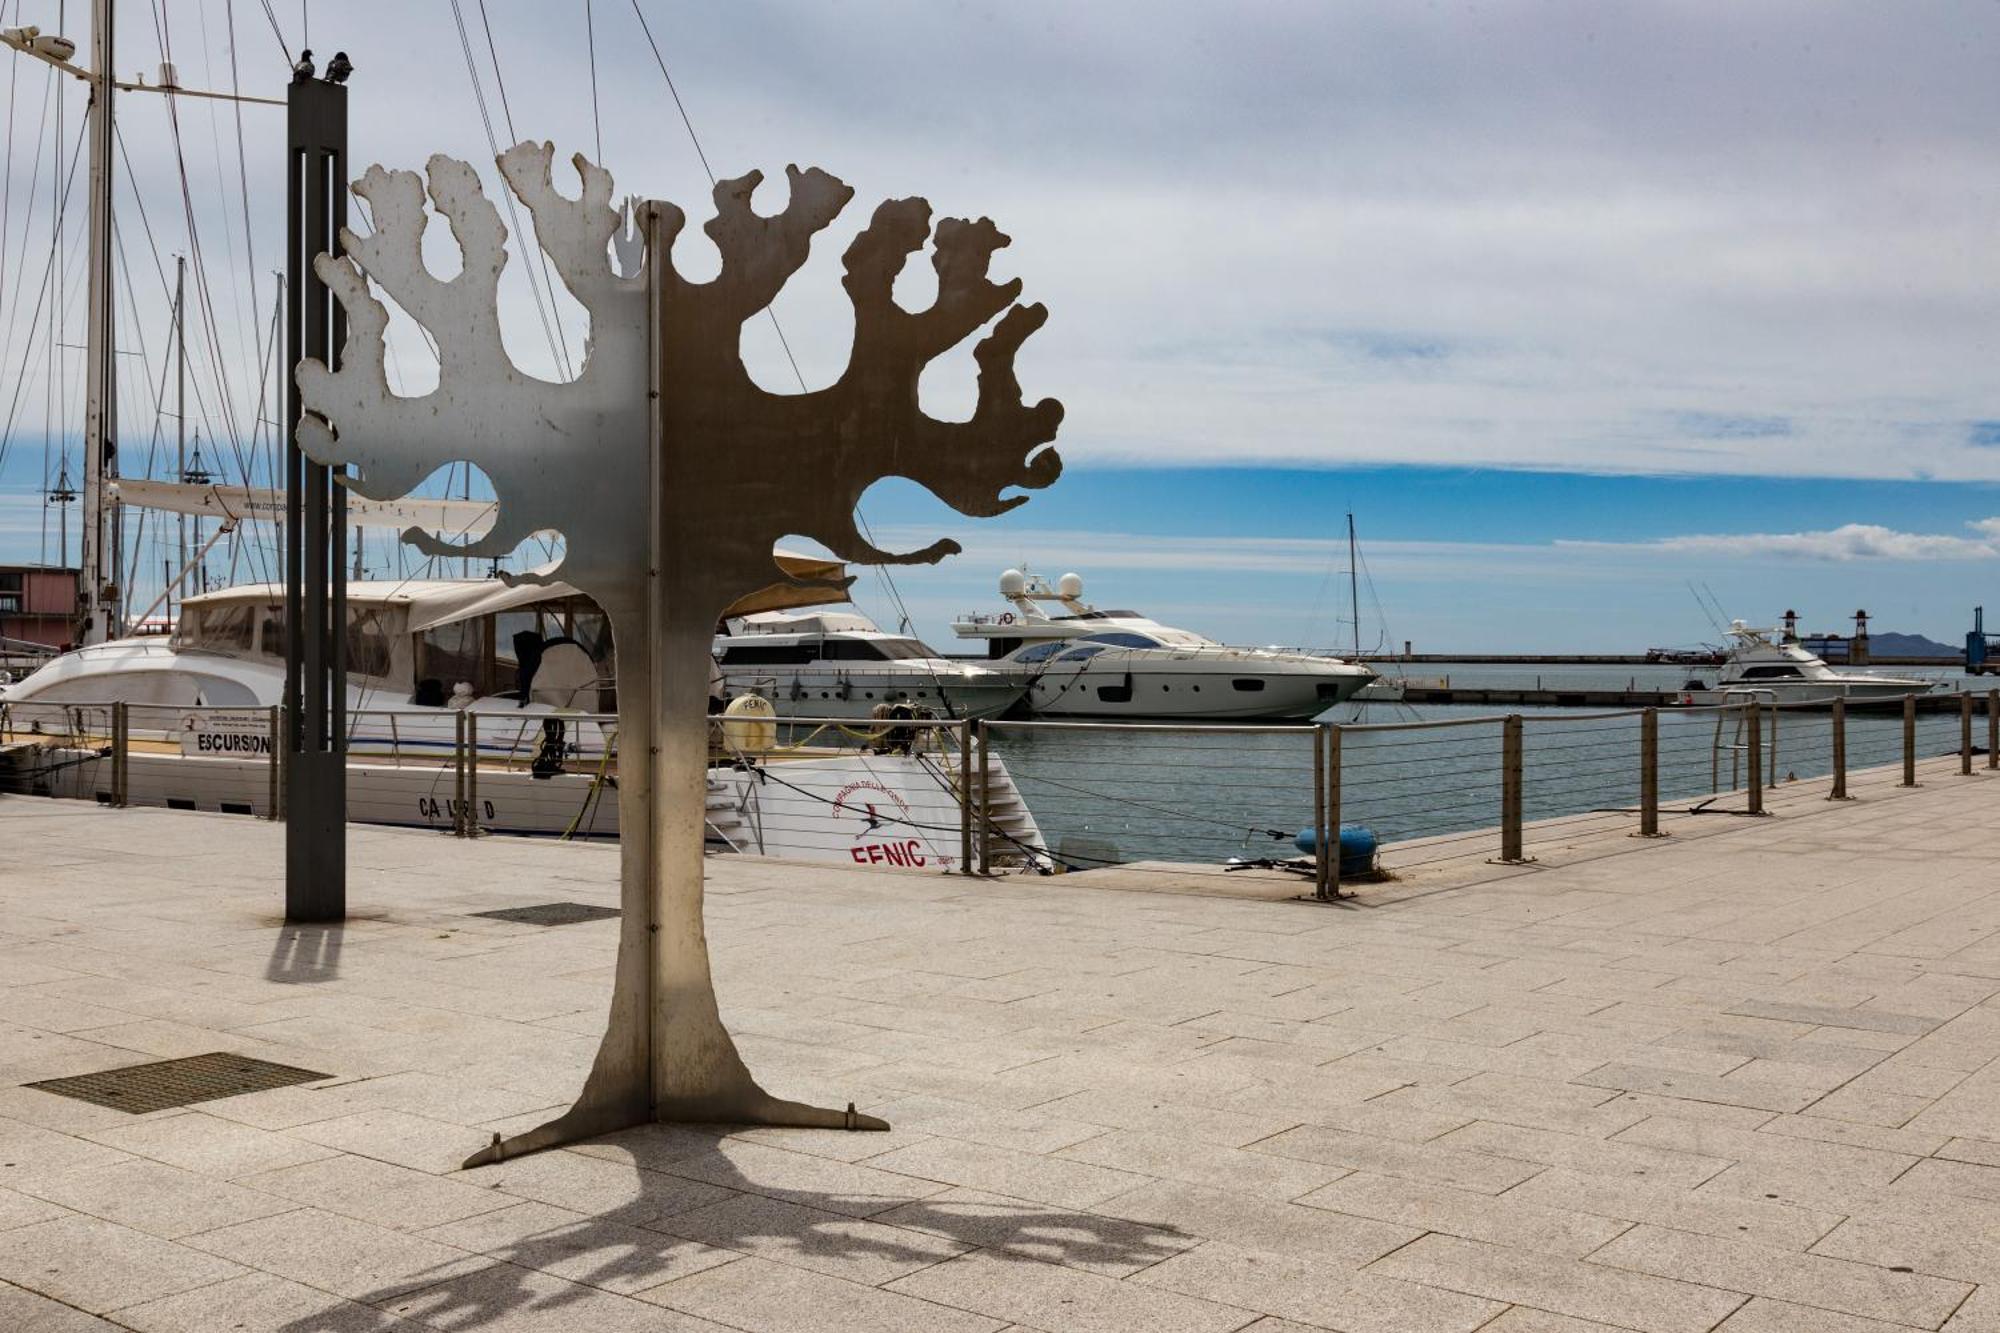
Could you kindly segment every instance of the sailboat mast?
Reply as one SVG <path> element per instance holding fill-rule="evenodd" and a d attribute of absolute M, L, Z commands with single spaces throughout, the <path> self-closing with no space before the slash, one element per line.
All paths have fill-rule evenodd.
<path fill-rule="evenodd" d="M 186 366 L 184 328 L 184 309 L 185 255 L 176 255 L 176 284 L 174 305 L 175 335 L 177 358 L 177 455 L 176 480 L 185 483 L 188 478 L 188 463 L 186 449 Z M 186 568 L 189 552 L 186 514 L 178 515 L 178 545 L 179 567 Z"/>
<path fill-rule="evenodd" d="M 1358 591 L 1357 548 L 1353 513 L 1348 511 L 1347 520 L 1350 567 L 1350 604 L 1354 635 L 1354 657 L 1358 659 L 1361 653 L 1361 633 L 1358 606 Z"/>
<path fill-rule="evenodd" d="M 118 551 L 107 549 L 111 530 L 107 484 L 116 474 L 116 411 L 114 295 L 112 281 L 112 183 L 114 64 L 113 0 L 93 0 L 91 97 L 89 107 L 89 247 L 86 358 L 85 474 L 81 566 L 84 591 L 82 643 L 101 643 L 119 633 Z"/>

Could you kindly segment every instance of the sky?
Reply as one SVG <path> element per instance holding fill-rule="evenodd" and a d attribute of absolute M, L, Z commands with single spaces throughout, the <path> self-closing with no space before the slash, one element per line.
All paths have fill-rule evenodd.
<path fill-rule="evenodd" d="M 1345 515 L 1354 512 L 1365 567 L 1360 640 L 1430 651 L 1630 651 L 1717 638 L 1688 585 L 1708 587 L 1730 615 L 1768 623 L 1789 607 L 1828 630 L 1865 605 L 1879 627 L 1957 640 L 2000 569 L 2000 393 L 1995 390 L 2000 204 L 2000 6 L 1925 0 L 1893 6 L 1832 0 L 1314 4 L 730 3 L 442 3 L 246 4 L 121 5 L 120 72 L 152 72 L 169 44 L 187 85 L 277 95 L 299 45 L 350 52 L 353 161 L 417 169 L 433 151 L 472 160 L 499 197 L 491 149 L 530 136 L 603 159 L 624 191 L 675 200 L 703 220 L 709 178 L 764 170 L 759 209 L 781 208 L 786 163 L 826 167 L 857 192 L 774 307 L 807 384 L 830 383 L 845 363 L 851 327 L 838 256 L 878 200 L 922 193 L 942 216 L 991 216 L 1013 240 L 995 264 L 1052 313 L 1018 361 L 1026 394 L 1064 402 L 1064 479 L 1000 520 L 965 520 L 903 481 L 871 490 L 862 514 L 885 545 L 959 539 L 964 556 L 856 584 L 863 610 L 945 644 L 953 612 L 992 608 L 1001 567 L 1084 574 L 1088 597 L 1242 643 L 1350 644 Z M 168 468 L 174 444 L 166 360 L 172 253 L 199 251 L 190 417 L 228 473 L 269 467 L 271 431 L 253 440 L 282 226 L 282 129 L 274 108 L 243 107 L 218 103 L 179 103 L 184 191 L 163 98 L 123 98 L 120 224 L 126 286 L 123 431 L 128 469 Z M 0 559 L 37 558 L 54 543 L 39 493 L 79 421 L 80 206 L 49 271 L 51 195 L 80 127 L 82 87 L 6 54 L 7 160 L 0 293 Z M 524 371 L 559 380 L 588 332 L 566 292 L 540 293 L 517 227 L 501 305 L 509 351 Z M 925 373 L 925 407 L 962 417 L 973 400 L 969 341 Z M 425 393 L 437 372 L 419 329 L 397 310 L 390 335 L 393 383 Z M 745 366 L 773 392 L 798 388 L 768 320 L 745 329 Z M 0 0 L 6 21 L 54 24 L 57 0 Z M 696 279 L 718 262 L 692 225 L 674 257 Z M 441 274 L 457 264 L 447 233 L 434 225 L 425 252 Z M 897 287 L 906 305 L 929 300 L 920 259 Z M 244 551 L 236 573 L 262 576 L 269 552 Z M 69 0 L 70 35 L 85 40 L 88 6 Z M 386 548 L 368 556 L 378 574 L 407 569 Z"/>

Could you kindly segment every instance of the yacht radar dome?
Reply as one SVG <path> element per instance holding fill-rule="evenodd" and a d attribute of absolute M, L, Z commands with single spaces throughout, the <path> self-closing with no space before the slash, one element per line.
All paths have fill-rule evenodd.
<path fill-rule="evenodd" d="M 1002 597 L 1015 598 L 1025 595 L 1027 587 L 1026 577 L 1021 570 L 1009 568 L 1001 573 L 999 581 L 999 590 Z"/>
<path fill-rule="evenodd" d="M 1075 600 L 1081 597 L 1083 590 L 1083 580 L 1079 574 L 1071 572 L 1061 576 L 1057 586 L 1059 595 L 1065 599 Z"/>

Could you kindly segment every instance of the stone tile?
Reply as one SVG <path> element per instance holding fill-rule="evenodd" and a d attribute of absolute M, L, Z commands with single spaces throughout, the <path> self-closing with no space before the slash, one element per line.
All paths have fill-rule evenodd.
<path fill-rule="evenodd" d="M 942 1191 L 944 1184 L 901 1171 L 889 1160 L 895 1153 L 884 1154 L 861 1164 L 841 1162 L 740 1140 L 722 1140 L 709 1152 L 671 1162 L 664 1168 L 670 1174 L 734 1190 L 755 1192 L 813 1207 L 864 1217 Z M 927 1140 L 904 1151 L 916 1151 L 939 1141 Z M 965 1151 L 975 1151 L 974 1145 L 960 1145 Z M 1004 1150 L 976 1149 L 982 1153 Z"/>
<path fill-rule="evenodd" d="M 628 1163 L 568 1149 L 533 1154 L 461 1173 L 454 1178 L 472 1185 L 492 1188 L 514 1198 L 534 1200 L 584 1214 L 612 1218 L 634 1226 L 731 1197 L 736 1191 L 675 1175 L 640 1169 Z"/>
<path fill-rule="evenodd" d="M 44 1199 L 6 1189 L 0 1189 L 0 1232 L 53 1219 L 67 1215 L 68 1210 Z"/>
<path fill-rule="evenodd" d="M 1584 1174 L 1629 1177 L 1691 1189 L 1728 1167 L 1731 1161 L 1620 1140 L 1607 1141 L 1551 1131 L 1479 1122 L 1435 1140 L 1440 1146 L 1558 1166 Z"/>
<path fill-rule="evenodd" d="M 968 1246 L 930 1231 L 917 1231 L 756 1194 L 748 1194 L 653 1222 L 655 1228 L 711 1246 L 784 1263 L 874 1287 L 965 1252 Z"/>
<path fill-rule="evenodd" d="M 922 1181 L 941 1182 L 937 1189 L 925 1190 L 926 1195 L 953 1185 L 1069 1208 L 1088 1207 L 1147 1182 L 1146 1176 L 1081 1162 L 944 1139 L 934 1139 L 870 1159 L 868 1165 Z"/>
<path fill-rule="evenodd" d="M 0 1118 L 0 1187 L 19 1189 L 32 1182 L 69 1171 L 130 1160 L 129 1154 L 101 1144 L 10 1119 Z"/>
<path fill-rule="evenodd" d="M 33 1292 L 0 1281 L 0 1327 L 12 1333 L 114 1333 L 114 1326 L 91 1315 Z"/>
<path fill-rule="evenodd" d="M 1715 1333 L 1905 1333 L 1911 1326 L 1837 1313 L 1823 1309 L 1791 1304 L 1762 1297 L 1755 1297 L 1719 1326 Z"/>
<path fill-rule="evenodd" d="M 244 1184 L 294 1202 L 397 1230 L 418 1230 L 509 1205 L 511 1197 L 500 1192 L 363 1157 L 344 1155 L 240 1178 Z"/>
<path fill-rule="evenodd" d="M 1254 1150 L 1391 1176 L 1429 1181 L 1497 1195 L 1542 1171 L 1541 1166 L 1431 1144 L 1415 1145 L 1318 1125 L 1304 1125 L 1259 1143 Z"/>
<path fill-rule="evenodd" d="M 1278 1199 L 1292 1199 L 1340 1177 L 1346 1168 L 1151 1134 L 1113 1130 L 1060 1151 L 1060 1157 L 1156 1178 L 1180 1180 Z"/>
<path fill-rule="evenodd" d="M 996 1333 L 1003 1321 L 909 1296 L 750 1257 L 721 1268 L 671 1282 L 645 1293 L 642 1298 L 749 1333 L 792 1333 L 806 1329 L 865 1329 L 875 1333 Z"/>
<path fill-rule="evenodd" d="M 738 1254 L 607 1218 L 593 1217 L 537 1202 L 525 1202 L 421 1231 L 427 1239 L 579 1283 L 629 1295 L 738 1259 Z"/>
<path fill-rule="evenodd" d="M 313 1209 L 298 1210 L 203 1233 L 184 1242 L 240 1264 L 359 1301 L 378 1302 L 488 1264 L 488 1260 L 424 1238 Z"/>
<path fill-rule="evenodd" d="M 1012 1112 L 930 1097 L 904 1098 L 872 1110 L 900 1130 L 906 1128 L 932 1135 L 1033 1153 L 1051 1153 L 1105 1134 L 1103 1127 L 1036 1111 Z"/>
<path fill-rule="evenodd" d="M 1528 1201 L 1521 1192 L 1554 1173 L 1546 1173 L 1498 1197 L 1426 1182 L 1355 1173 L 1296 1200 L 1301 1205 L 1396 1223 L 1404 1227 L 1508 1245 L 1554 1255 L 1582 1258 L 1627 1228 L 1628 1222 L 1565 1207 L 1545 1206 Z M 1240 1243 L 1268 1249 L 1262 1242 L 1247 1239 Z"/>
<path fill-rule="evenodd" d="M 376 1109 L 306 1123 L 288 1129 L 289 1136 L 325 1147 L 436 1175 L 456 1171 L 466 1159 L 488 1143 L 491 1135 L 469 1127 L 454 1125 L 399 1111 Z"/>
<path fill-rule="evenodd" d="M 1047 1263 L 1062 1264 L 1113 1278 L 1124 1277 L 1200 1243 L 1201 1237 L 1183 1229 L 1192 1224 L 1186 1209 L 1173 1209 L 1176 1222 L 1151 1226 L 1142 1220 L 1126 1220 L 1125 1202 L 1153 1190 L 1189 1189 L 1162 1182 L 1100 1205 L 1091 1211 L 1071 1210 L 966 1189 L 955 1189 L 875 1215 L 878 1222 L 944 1237 L 968 1248 L 984 1248 Z"/>
<path fill-rule="evenodd" d="M 688 1316 L 679 1316 L 656 1306 L 593 1287 L 563 1281 L 546 1273 L 495 1262 L 452 1275 L 432 1285 L 381 1302 L 385 1310 L 416 1325 L 439 1330 L 490 1330 L 494 1333 L 668 1333 L 718 1333 L 717 1326 Z"/>
<path fill-rule="evenodd" d="M 1650 1093 L 1696 1102 L 1709 1102 L 1775 1112 L 1797 1112 L 1812 1104 L 1818 1094 L 1707 1075 L 1680 1072 L 1614 1062 L 1578 1075 L 1572 1081 L 1592 1086 Z"/>
<path fill-rule="evenodd" d="M 1506 1307 L 1503 1303 L 1289 1257 L 1245 1249 L 1221 1242 L 1211 1242 L 1137 1275 L 1135 1282 L 1324 1327 L 1360 1333 L 1468 1333 L 1483 1326 Z"/>
<path fill-rule="evenodd" d="M 99 1313 L 235 1277 L 244 1271 L 235 1264 L 138 1231 L 90 1217 L 73 1216 L 0 1232 L 0 1279 L 86 1311 Z"/>
<path fill-rule="evenodd" d="M 266 1273 L 252 1273 L 201 1288 L 117 1311 L 118 1323 L 139 1333 L 224 1333 L 237 1329 L 247 1333 L 401 1333 L 417 1333 L 417 1326 L 370 1306 L 360 1304 Z"/>
<path fill-rule="evenodd" d="M 95 1131 L 88 1136 L 100 1144 L 214 1178 L 227 1179 L 333 1157 L 334 1150 L 197 1112 L 147 1118 L 115 1129 Z"/>
<path fill-rule="evenodd" d="M 1745 1300 L 1745 1296 L 1693 1284 L 1622 1271 L 1594 1264 L 1431 1234 L 1371 1265 L 1367 1272 L 1651 1333 L 1706 1333 Z"/>
<path fill-rule="evenodd" d="M 1822 1026 L 1911 1035 L 1920 1035 L 1940 1026 L 1940 1020 L 1920 1015 L 1896 1013 L 1869 1008 L 1757 1001 L 1745 1001 L 1732 1007 L 1728 1012 L 1739 1015 L 1817 1024 Z"/>
<path fill-rule="evenodd" d="M 1593 1262 L 1864 1317 L 1933 1328 L 1949 1316 L 1972 1290 L 1970 1284 L 1915 1274 L 1898 1274 L 1879 1267 L 1793 1253 L 1643 1224 L 1624 1234 L 1593 1256 Z"/>
<path fill-rule="evenodd" d="M 1144 1286 L 1132 1281 L 1116 1281 L 1071 1268 L 977 1251 L 891 1283 L 888 1290 L 1007 1322 L 1017 1322 L 1048 1333 L 1127 1333 L 1144 1328 L 1149 1333 L 1230 1333 L 1250 1321 L 1245 1310 Z"/>
<path fill-rule="evenodd" d="M 1841 1221 L 1841 1214 L 1709 1189 L 1694 1191 L 1636 1181 L 1584 1175 L 1558 1169 L 1543 1174 L 1501 1197 L 1547 1207 L 1565 1208 L 1630 1222 L 1649 1222 L 1733 1240 L 1740 1239 L 1787 1250 L 1804 1251 Z"/>
<path fill-rule="evenodd" d="M 1517 1305 L 1511 1308 L 1481 1329 L 1481 1333 L 1623 1333 L 1613 1325 L 1561 1315 Z"/>
<path fill-rule="evenodd" d="M 1098 1211 L 1189 1234 L 1190 1238 L 1224 1240 L 1241 1247 L 1347 1268 L 1360 1267 L 1421 1235 L 1421 1229 L 1366 1217 L 1358 1217 L 1259 1196 L 1172 1181 L 1160 1181 L 1096 1206 Z"/>
<path fill-rule="evenodd" d="M 269 1194 L 141 1158 L 45 1177 L 28 1188 L 33 1194 L 54 1204 L 167 1239 L 286 1211 L 298 1205 Z"/>

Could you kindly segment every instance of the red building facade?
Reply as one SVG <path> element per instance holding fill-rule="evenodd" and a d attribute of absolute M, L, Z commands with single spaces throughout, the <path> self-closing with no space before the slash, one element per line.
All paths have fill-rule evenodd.
<path fill-rule="evenodd" d="M 59 649 L 74 643 L 81 586 L 80 573 L 77 569 L 19 565 L 0 565 L 0 640 L 15 640 Z"/>

